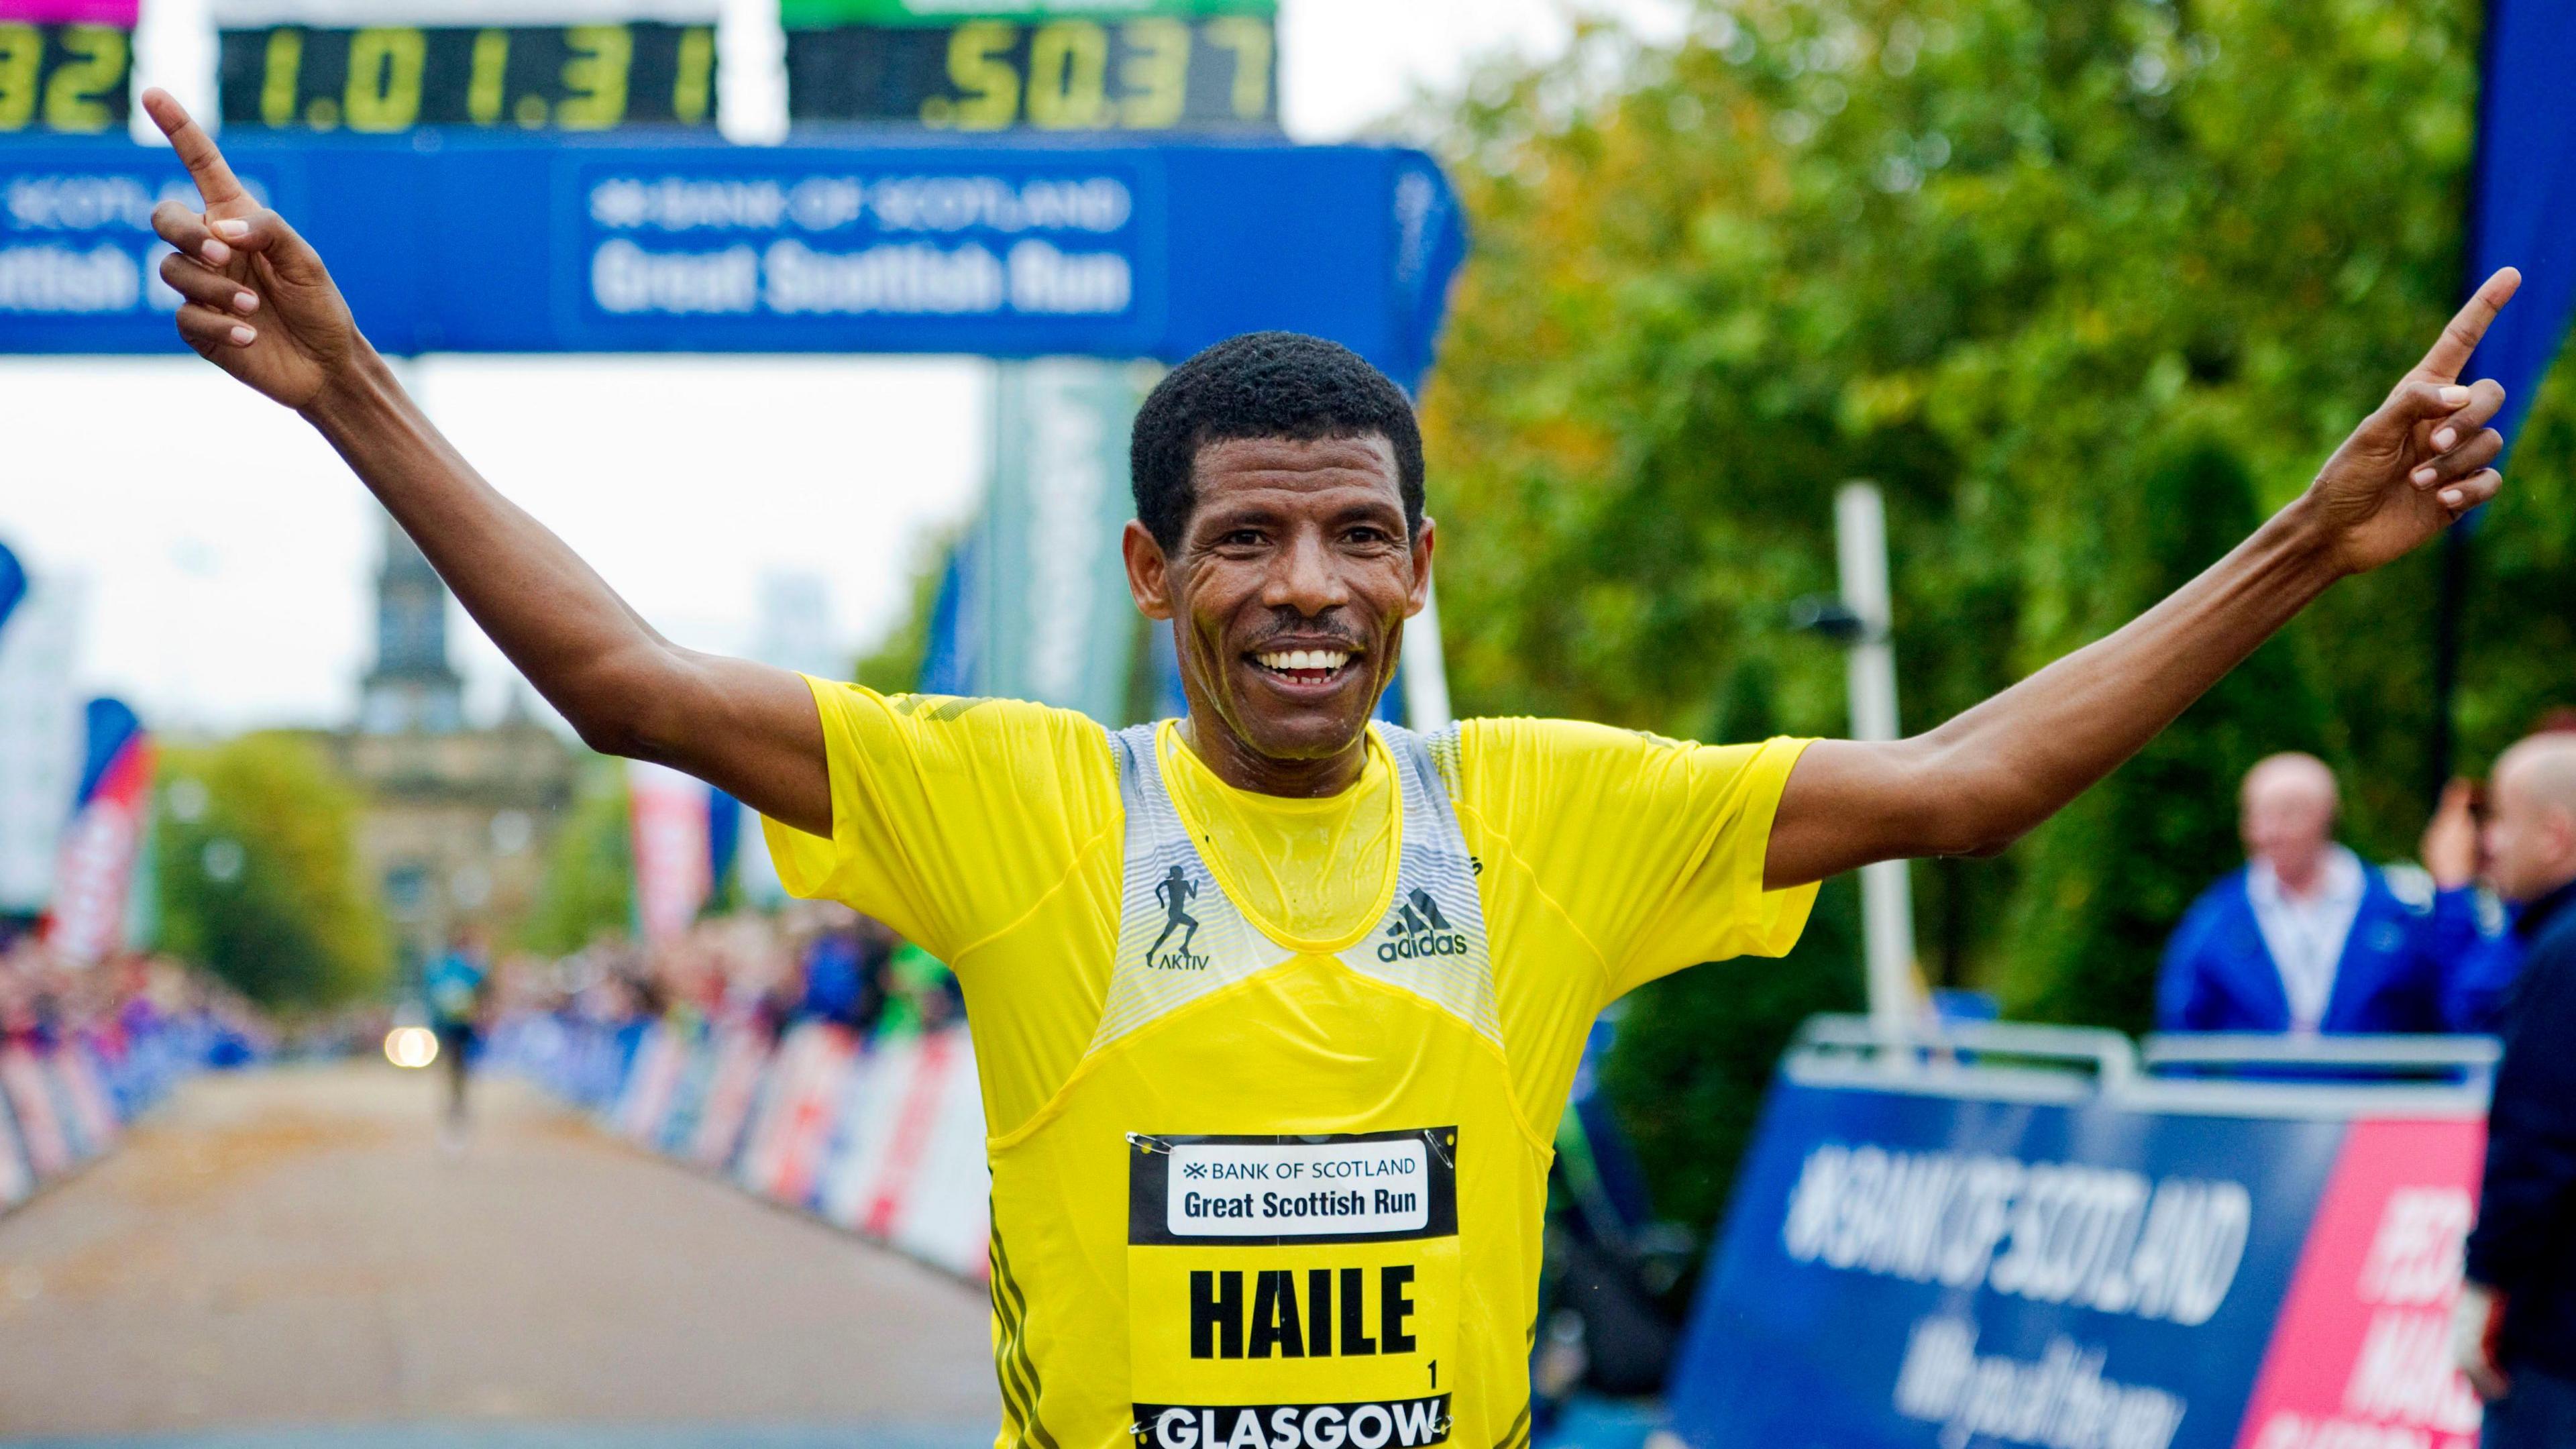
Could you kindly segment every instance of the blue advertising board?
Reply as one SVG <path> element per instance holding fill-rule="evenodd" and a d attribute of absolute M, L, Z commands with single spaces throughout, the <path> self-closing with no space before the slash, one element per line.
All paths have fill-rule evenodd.
<path fill-rule="evenodd" d="M 2224 1449 L 2234 1446 L 2302 1246 L 2347 1134 L 2345 1121 L 2152 1113 L 2103 1105 L 1997 1101 L 1776 1082 L 1673 1376 L 1673 1427 L 1696 1449 L 1862 1449 L 1967 1445 Z"/>
<path fill-rule="evenodd" d="M 1180 358 L 1235 333 L 1277 326 L 1338 339 L 1410 386 L 1427 368 L 1448 285 L 1466 245 L 1455 197 L 1427 155 L 1393 148 L 1228 144 L 798 145 L 762 148 L 673 139 L 650 144 L 417 133 L 402 139 L 241 137 L 226 148 L 238 173 L 322 250 L 372 341 L 385 352 L 879 352 Z M 169 152 L 106 139 L 0 150 L 0 353 L 108 353 L 177 351 L 148 214 L 159 198 L 194 196 Z"/>

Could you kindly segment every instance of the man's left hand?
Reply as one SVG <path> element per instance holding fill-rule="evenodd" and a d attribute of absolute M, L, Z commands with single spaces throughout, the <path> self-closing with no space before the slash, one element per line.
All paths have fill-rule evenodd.
<path fill-rule="evenodd" d="M 2504 1396 L 2510 1384 L 2496 1357 L 2505 1306 L 2504 1295 L 2491 1288 L 2473 1281 L 2463 1281 L 2455 1302 L 2452 1324 L 2452 1347 L 2454 1363 L 2480 1398 L 2491 1402 Z"/>
<path fill-rule="evenodd" d="M 2506 392 L 2492 379 L 2462 386 L 2458 377 L 2493 320 L 2521 283 L 2519 271 L 2506 267 L 2490 277 L 2452 319 L 2426 356 L 2333 454 L 2307 492 L 2312 514 L 2343 572 L 2372 570 L 2420 546 L 2466 512 L 2496 497 L 2503 480 L 2491 466 L 2503 449 L 2502 435 L 2485 425 L 2502 407 Z"/>

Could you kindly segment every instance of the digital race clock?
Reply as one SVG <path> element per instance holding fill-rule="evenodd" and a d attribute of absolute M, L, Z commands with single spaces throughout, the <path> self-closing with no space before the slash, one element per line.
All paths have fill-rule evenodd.
<path fill-rule="evenodd" d="M 1265 131 L 1277 129 L 1275 4 L 1267 0 L 1107 0 L 1012 4 L 1009 0 L 781 0 L 786 30 L 791 122 L 870 122 L 951 131 Z"/>
<path fill-rule="evenodd" d="M 132 33 L 138 15 L 135 0 L 0 0 L 0 136 L 39 133 L 93 134 L 124 131 L 131 113 Z"/>
<path fill-rule="evenodd" d="M 322 0 L 282 8 L 250 0 L 220 9 L 220 112 L 226 128 L 381 133 L 431 126 L 587 131 L 633 126 L 712 126 L 716 117 L 716 45 L 713 14 L 637 17 L 651 6 L 623 4 L 610 11 L 559 3 L 413 3 L 395 18 L 390 5 L 355 6 Z"/>

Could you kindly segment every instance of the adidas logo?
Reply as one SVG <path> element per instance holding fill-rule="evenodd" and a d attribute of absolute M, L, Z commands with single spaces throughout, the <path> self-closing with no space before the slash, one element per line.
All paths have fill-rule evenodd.
<path fill-rule="evenodd" d="M 1435 956 L 1460 956 L 1468 952 L 1467 938 L 1452 927 L 1428 891 L 1415 888 L 1386 927 L 1387 938 L 1376 950 L 1380 961 L 1389 962 Z"/>

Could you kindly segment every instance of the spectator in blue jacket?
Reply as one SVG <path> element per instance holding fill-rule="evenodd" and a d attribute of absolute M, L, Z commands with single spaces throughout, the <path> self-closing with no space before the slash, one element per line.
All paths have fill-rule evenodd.
<path fill-rule="evenodd" d="M 2168 943 L 2159 984 L 2159 1025 L 2164 1030 L 2314 1034 L 2442 1031 L 2445 1027 L 2445 978 L 2437 919 L 2474 909 L 2466 891 L 2416 892 L 2413 903 L 2400 896 L 2387 875 L 2332 839 L 2339 795 L 2332 771 L 2312 755 L 2289 753 L 2267 757 L 2248 772 L 2240 795 L 2240 825 L 2249 865 L 2217 882 L 2194 903 Z"/>
<path fill-rule="evenodd" d="M 2489 1449 L 2556 1449 L 2576 1443 L 2576 1049 L 2576 824 L 2576 736 L 2552 733 L 2527 740 L 2507 752 L 2495 770 L 2495 805 L 2485 831 L 2490 877 L 2501 894 L 2523 905 L 2514 927 L 2525 948 L 2524 967 L 2503 1008 L 2503 1055 L 2494 1082 L 2478 1222 L 2468 1241 L 2453 1344 L 2462 1370 L 2490 1405 L 2483 1444 Z"/>

